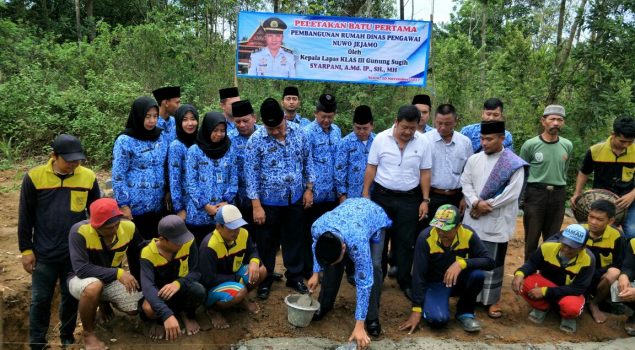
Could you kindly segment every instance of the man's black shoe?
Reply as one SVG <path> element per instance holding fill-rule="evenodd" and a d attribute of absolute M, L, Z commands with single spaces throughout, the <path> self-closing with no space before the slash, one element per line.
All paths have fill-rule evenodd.
<path fill-rule="evenodd" d="M 314 321 L 318 321 L 322 319 L 327 313 L 331 311 L 331 308 L 319 308 L 315 313 L 312 319 Z"/>
<path fill-rule="evenodd" d="M 387 276 L 390 278 L 396 278 L 397 274 L 397 267 L 391 265 L 388 269 Z"/>
<path fill-rule="evenodd" d="M 404 294 L 409 301 L 412 301 L 412 292 L 411 288 L 405 288 L 403 289 L 402 289 Z"/>
<path fill-rule="evenodd" d="M 271 291 L 270 292 L 270 287 L 259 287 L 257 291 L 257 297 L 262 300 L 264 300 L 268 299 L 269 296 Z"/>
<path fill-rule="evenodd" d="M 374 319 L 376 320 L 366 320 L 366 329 L 369 335 L 373 337 L 378 337 L 381 333 L 381 326 L 378 319 Z"/>
<path fill-rule="evenodd" d="M 283 277 L 283 274 L 282 274 L 278 272 L 273 272 L 271 276 L 271 278 L 275 281 L 281 281 Z"/>
<path fill-rule="evenodd" d="M 355 278 L 353 274 L 347 274 L 346 279 L 349 284 L 353 286 L 356 286 L 356 283 Z"/>
<path fill-rule="evenodd" d="M 307 294 L 309 291 L 307 287 L 303 281 L 289 281 L 289 279 L 286 283 L 286 286 L 294 289 L 298 292 L 302 294 Z"/>

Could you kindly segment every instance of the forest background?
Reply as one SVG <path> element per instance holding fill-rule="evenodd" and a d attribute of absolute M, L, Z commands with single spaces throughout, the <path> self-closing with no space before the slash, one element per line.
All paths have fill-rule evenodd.
<path fill-rule="evenodd" d="M 266 0 L 2 0 L 0 7 L 0 169 L 11 167 L 27 158 L 48 154 L 53 137 L 63 131 L 81 138 L 92 167 L 109 167 L 115 137 L 123 130 L 132 101 L 160 86 L 181 85 L 183 102 L 194 104 L 201 114 L 219 109 L 217 89 L 234 85 L 237 16 L 240 10 L 382 18 L 403 18 L 404 0 Z M 543 108 L 552 102 L 566 106 L 567 116 L 563 136 L 571 140 L 575 147 L 570 172 L 572 181 L 587 147 L 606 138 L 616 117 L 624 115 L 635 116 L 635 0 L 460 0 L 454 2 L 454 10 L 448 23 L 434 25 L 427 88 L 255 79 L 237 79 L 242 97 L 251 100 L 256 109 L 267 96 L 280 99 L 283 88 L 291 84 L 299 86 L 303 102 L 300 113 L 312 118 L 314 101 L 323 92 L 333 93 L 338 99 L 337 123 L 345 133 L 350 132 L 352 113 L 357 105 L 366 104 L 372 107 L 377 132 L 390 126 L 400 105 L 408 104 L 415 93 L 429 93 L 433 98 L 433 108 L 442 103 L 453 103 L 459 112 L 459 127 L 479 121 L 483 101 L 492 96 L 504 100 L 508 128 L 514 136 L 514 147 L 518 152 L 523 142 L 537 134 Z"/>

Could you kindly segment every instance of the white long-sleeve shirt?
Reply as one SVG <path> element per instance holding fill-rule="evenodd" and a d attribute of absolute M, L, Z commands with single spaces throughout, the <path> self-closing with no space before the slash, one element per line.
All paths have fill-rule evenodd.
<path fill-rule="evenodd" d="M 466 211 L 463 222 L 473 228 L 483 241 L 498 243 L 508 242 L 513 237 L 516 224 L 516 218 L 518 211 L 518 199 L 521 193 L 524 177 L 524 168 L 520 167 L 512 176 L 502 193 L 493 198 L 487 200 L 493 208 L 492 212 L 477 219 L 473 219 Z M 471 156 L 466 163 L 461 179 L 462 191 L 465 197 L 469 209 L 478 198 L 491 172 L 496 171 L 494 167 L 503 151 L 488 155 L 481 151 Z"/>

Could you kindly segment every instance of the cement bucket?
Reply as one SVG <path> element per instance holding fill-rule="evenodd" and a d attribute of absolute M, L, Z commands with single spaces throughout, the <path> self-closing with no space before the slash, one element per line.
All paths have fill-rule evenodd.
<path fill-rule="evenodd" d="M 314 314 L 320 307 L 320 303 L 307 295 L 295 294 L 286 296 L 285 303 L 288 308 L 288 322 L 294 326 L 299 327 L 307 327 L 310 323 Z M 304 296 L 301 301 L 298 304 L 299 299 Z M 307 303 L 307 296 L 309 301 Z"/>

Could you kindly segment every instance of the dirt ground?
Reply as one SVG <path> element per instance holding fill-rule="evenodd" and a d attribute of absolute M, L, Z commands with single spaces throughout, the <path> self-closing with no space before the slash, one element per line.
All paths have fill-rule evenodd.
<path fill-rule="evenodd" d="M 571 342 L 599 342 L 626 337 L 623 327 L 626 315 L 610 315 L 606 324 L 597 325 L 586 311 L 578 322 L 578 332 L 574 335 L 567 335 L 558 330 L 559 318 L 555 313 L 551 313 L 543 325 L 537 326 L 527 321 L 528 305 L 511 291 L 510 286 L 513 272 L 523 261 L 523 240 L 522 219 L 518 218 L 516 237 L 509 243 L 502 303 L 504 316 L 497 320 L 489 319 L 482 308 L 477 311 L 477 317 L 482 323 L 482 331 L 475 335 L 466 333 L 453 321 L 446 330 L 437 331 L 424 327 L 411 336 L 397 330 L 398 326 L 409 316 L 410 304 L 400 291 L 395 280 L 387 278 L 383 287 L 380 319 L 383 329 L 382 339 L 401 341 L 408 337 L 433 337 L 439 339 L 452 339 L 458 341 L 513 344 L 518 343 L 527 344 Z M 355 289 L 344 281 L 333 311 L 324 319 L 305 328 L 296 328 L 287 323 L 287 311 L 283 299 L 293 291 L 285 287 L 283 282 L 275 282 L 270 299 L 260 303 L 261 313 L 251 316 L 239 310 L 228 311 L 227 317 L 232 327 L 226 330 L 206 330 L 197 335 L 181 338 L 177 343 L 153 342 L 143 336 L 142 327 L 136 317 L 118 316 L 109 324 L 101 327 L 97 334 L 113 348 L 136 348 L 141 345 L 147 348 L 229 349 L 242 340 L 271 337 L 299 338 L 304 337 L 326 338 L 341 343 L 346 342 L 354 325 Z M 0 290 L 1 294 L 0 313 L 2 325 L 0 336 L 0 348 L 17 349 L 24 348 L 28 334 L 28 310 L 30 302 L 30 276 L 22 269 L 17 243 L 17 233 L 19 186 L 24 169 L 0 171 Z M 49 337 L 51 344 L 59 343 L 58 332 L 59 323 L 54 309 Z M 101 173 L 97 175 L 102 181 L 109 174 Z M 81 324 L 77 329 L 76 338 L 80 340 Z M 277 270 L 284 271 L 279 258 Z M 210 321 L 202 320 L 202 324 L 206 329 Z M 566 218 L 565 224 L 573 222 L 571 218 Z"/>

